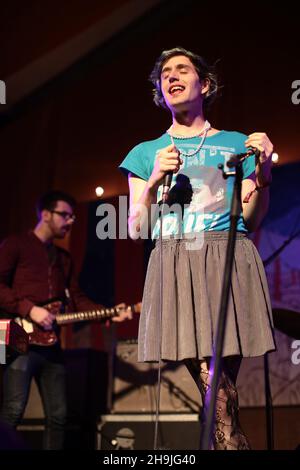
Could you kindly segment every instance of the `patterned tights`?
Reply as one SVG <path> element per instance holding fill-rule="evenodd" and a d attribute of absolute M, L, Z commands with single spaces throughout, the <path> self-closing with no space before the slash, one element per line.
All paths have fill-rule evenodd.
<path fill-rule="evenodd" d="M 219 383 L 216 401 L 215 423 L 213 435 L 213 450 L 251 450 L 246 437 L 241 428 L 238 417 L 238 397 L 237 390 L 235 385 L 237 376 L 241 361 L 241 358 L 235 356 L 223 358 L 222 370 Z M 209 362 L 205 361 L 201 361 L 194 359 L 187 359 L 185 364 L 197 385 L 200 391 L 203 403 L 204 403 L 206 392 L 210 386 L 208 370 L 209 368 Z"/>

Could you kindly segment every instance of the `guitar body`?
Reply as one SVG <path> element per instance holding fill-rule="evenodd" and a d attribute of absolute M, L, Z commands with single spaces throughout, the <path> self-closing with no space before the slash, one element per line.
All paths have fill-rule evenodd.
<path fill-rule="evenodd" d="M 29 333 L 29 344 L 33 345 L 44 346 L 50 346 L 55 345 L 58 341 L 58 337 L 55 331 L 53 330 L 45 330 L 39 327 L 38 325 L 34 325 L 32 333 Z"/>
<path fill-rule="evenodd" d="M 18 317 L 16 320 L 17 323 L 24 328 L 28 335 L 29 343 L 31 345 L 46 346 L 50 346 L 55 345 L 58 341 L 58 328 L 56 322 L 53 324 L 53 328 L 49 330 L 43 328 L 37 324 L 29 320 Z M 58 301 L 56 302 L 51 302 L 43 305 L 43 307 L 50 311 L 54 315 L 58 315 L 62 307 L 62 303 Z"/>

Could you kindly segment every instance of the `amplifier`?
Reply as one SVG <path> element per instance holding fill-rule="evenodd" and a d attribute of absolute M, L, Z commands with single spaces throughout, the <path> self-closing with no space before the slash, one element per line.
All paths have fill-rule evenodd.
<path fill-rule="evenodd" d="M 158 363 L 137 363 L 137 340 L 133 340 L 119 341 L 116 348 L 116 353 L 114 361 L 112 404 L 111 412 L 115 413 L 155 413 L 156 409 L 157 377 Z M 174 362 L 163 362 L 161 375 L 160 411 L 163 413 L 199 413 L 201 404 L 200 392 L 186 368 L 182 363 Z"/>
<path fill-rule="evenodd" d="M 6 364 L 7 357 L 11 352 L 15 351 L 21 354 L 25 354 L 28 350 L 28 336 L 24 329 L 18 324 L 14 320 L 8 319 L 0 319 L 0 364 Z"/>
<path fill-rule="evenodd" d="M 155 414 L 109 414 L 107 415 L 102 415 L 97 427 L 96 450 L 149 450 L 153 449 L 155 425 Z M 199 449 L 200 435 L 200 423 L 198 414 L 162 414 L 159 416 L 158 431 L 158 447 L 162 450 L 194 450 Z"/>

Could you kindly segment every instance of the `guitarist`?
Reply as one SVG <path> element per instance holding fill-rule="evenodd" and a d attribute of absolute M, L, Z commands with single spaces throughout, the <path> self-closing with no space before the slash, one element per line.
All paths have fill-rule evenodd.
<path fill-rule="evenodd" d="M 67 291 L 74 310 L 90 310 L 99 309 L 99 306 L 86 297 L 79 287 L 72 269 L 72 261 L 68 252 L 54 245 L 53 240 L 63 238 L 70 231 L 75 219 L 74 211 L 75 201 L 70 195 L 60 191 L 51 191 L 40 198 L 37 204 L 38 223 L 32 231 L 19 236 L 12 236 L 4 241 L 0 247 L 0 316 L 7 318 L 19 317 L 29 320 L 43 329 L 51 330 L 55 315 L 42 305 L 48 299 L 56 298 L 65 299 Z M 12 357 L 5 367 L 3 381 L 3 400 L 0 416 L 2 421 L 16 427 L 22 418 L 28 399 L 31 381 L 35 377 L 41 395 L 46 421 L 43 445 L 45 449 L 62 449 L 64 441 L 64 428 L 66 420 L 65 368 L 63 362 L 61 346 L 59 342 L 50 346 L 30 345 L 28 354 Z M 127 318 L 131 318 L 131 313 L 125 309 L 125 303 L 123 311 L 112 321 L 122 321 Z"/>

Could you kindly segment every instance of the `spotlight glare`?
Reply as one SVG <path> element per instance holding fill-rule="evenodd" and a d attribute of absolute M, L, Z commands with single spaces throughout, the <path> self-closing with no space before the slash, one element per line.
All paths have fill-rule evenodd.
<path fill-rule="evenodd" d="M 97 197 L 101 197 L 103 195 L 104 191 L 104 190 L 101 186 L 97 186 L 99 187 L 96 187 L 95 192 L 97 196 Z"/>
<path fill-rule="evenodd" d="M 273 153 L 272 156 L 272 162 L 274 163 L 278 163 L 279 159 L 279 157 L 278 153 Z"/>

